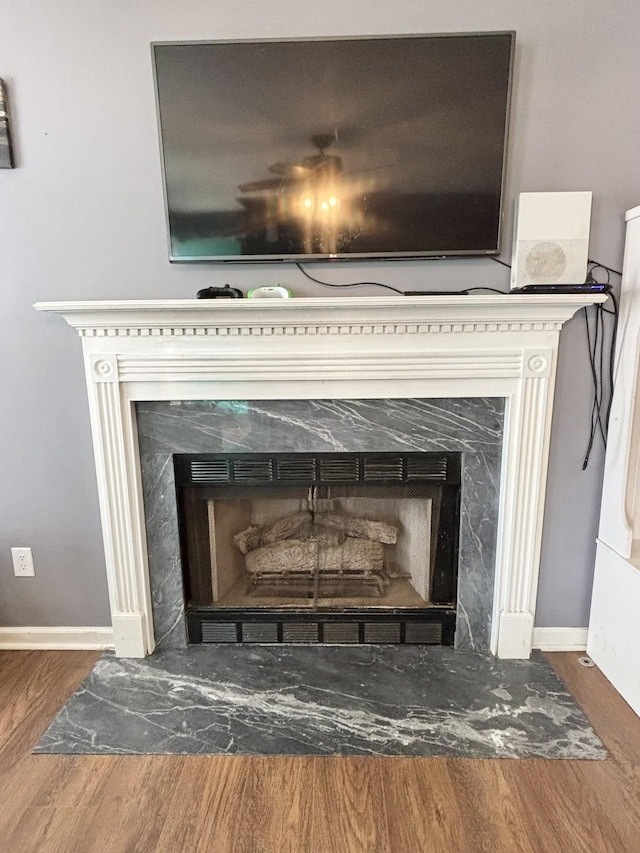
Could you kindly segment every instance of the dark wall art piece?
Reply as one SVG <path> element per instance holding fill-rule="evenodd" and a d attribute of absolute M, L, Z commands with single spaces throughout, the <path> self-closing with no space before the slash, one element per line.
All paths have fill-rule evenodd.
<path fill-rule="evenodd" d="M 0 168 L 14 168 L 14 162 L 12 152 L 8 110 L 5 86 L 3 80 L 0 78 Z"/>

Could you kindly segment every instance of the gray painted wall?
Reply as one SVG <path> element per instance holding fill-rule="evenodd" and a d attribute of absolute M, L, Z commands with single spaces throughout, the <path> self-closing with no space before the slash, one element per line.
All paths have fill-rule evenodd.
<path fill-rule="evenodd" d="M 640 15 L 635 0 L 540 2 L 399 0 L 391 5 L 364 0 L 311 2 L 307 0 L 245 0 L 234 5 L 220 0 L 139 0 L 135 4 L 94 0 L 0 0 L 0 72 L 10 91 L 18 169 L 0 171 L 0 278 L 2 285 L 0 384 L 3 404 L 0 431 L 0 626 L 104 625 L 110 621 L 79 339 L 59 318 L 37 314 L 30 307 L 35 300 L 187 297 L 203 286 L 226 282 L 245 288 L 274 282 L 274 268 L 170 268 L 167 255 L 149 44 L 155 40 L 516 29 L 518 42 L 503 257 L 510 258 L 512 200 L 518 191 L 591 189 L 594 193 L 591 256 L 619 270 L 622 258 L 624 210 L 640 203 L 639 65 Z M 572 320 L 563 334 L 537 622 L 540 626 L 582 626 L 587 623 L 603 456 L 598 450 L 587 473 L 581 471 L 590 408 L 589 379 L 581 320 Z M 372 278 L 405 288 L 456 288 L 472 285 L 507 286 L 507 271 L 489 259 L 333 266 L 324 274 L 336 282 Z M 32 545 L 38 574 L 34 580 L 12 577 L 10 546 Z M 277 277 L 301 295 L 334 295 L 303 281 L 295 270 L 282 270 Z"/>

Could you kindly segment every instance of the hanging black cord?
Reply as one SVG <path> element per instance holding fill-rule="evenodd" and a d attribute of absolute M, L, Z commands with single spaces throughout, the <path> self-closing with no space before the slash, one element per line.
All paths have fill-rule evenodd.
<path fill-rule="evenodd" d="M 597 261 L 592 259 L 588 259 L 588 263 L 593 264 L 591 271 L 592 273 L 594 269 L 599 268 L 606 270 L 609 273 L 613 273 L 619 276 L 622 276 L 622 272 L 614 269 L 603 264 Z"/>
<path fill-rule="evenodd" d="M 594 388 L 594 395 L 591 414 L 591 425 L 588 444 L 583 464 L 583 471 L 588 465 L 596 434 L 600 433 L 605 449 L 614 391 L 615 376 L 614 371 L 614 360 L 619 318 L 618 304 L 615 295 L 610 291 L 613 307 L 613 312 L 602 305 L 594 306 L 595 310 L 593 340 L 586 307 L 584 312 L 588 350 Z M 600 269 L 606 272 L 606 285 L 610 284 L 610 273 L 620 274 L 618 271 L 594 261 L 589 261 L 590 266 L 586 282 L 597 283 L 594 274 L 595 270 Z M 605 314 L 611 315 L 613 320 L 609 350 L 605 358 Z"/>
<path fill-rule="evenodd" d="M 342 284 L 331 283 L 323 281 L 309 274 L 302 266 L 299 262 L 295 262 L 296 266 L 303 275 L 310 280 L 323 286 L 335 288 L 345 288 L 365 286 L 375 286 L 385 288 L 401 295 L 411 295 L 411 291 L 405 292 L 386 284 L 372 281 L 365 281 Z M 475 291 L 488 291 L 505 295 L 505 291 L 495 288 L 482 286 L 478 286 L 456 291 L 439 292 L 433 295 L 466 295 Z M 419 291 L 414 295 L 428 295 L 428 291 Z"/>
<path fill-rule="evenodd" d="M 335 288 L 345 288 L 365 286 L 374 286 L 381 287 L 401 295 L 405 295 L 403 291 L 389 285 L 378 282 L 370 281 L 365 281 L 343 284 L 336 284 L 323 281 L 312 276 L 305 270 L 299 262 L 295 262 L 296 266 L 303 275 L 312 281 L 323 286 Z"/>
<path fill-rule="evenodd" d="M 604 312 L 601 305 L 595 305 L 594 310 L 593 332 L 589 323 L 588 308 L 584 309 L 585 324 L 590 365 L 594 391 L 591 413 L 591 423 L 588 443 L 582 468 L 584 471 L 588 465 L 596 434 L 600 434 L 605 450 L 607 445 L 607 428 L 613 390 L 613 375 L 612 371 L 613 357 L 613 349 L 610 349 L 608 358 L 609 368 L 608 374 L 609 386 L 606 390 L 604 381 L 605 371 L 605 341 Z"/>
<path fill-rule="evenodd" d="M 605 386 L 605 366 L 604 362 L 605 350 L 605 339 L 604 316 L 602 309 L 602 305 L 598 304 L 596 307 L 597 317 L 600 329 L 600 339 L 599 360 L 598 373 L 600 381 L 600 398 L 598 410 L 600 419 L 602 435 L 606 447 L 606 440 L 607 434 L 606 425 L 602 416 L 603 406 L 606 391 Z"/>
<path fill-rule="evenodd" d="M 598 380 L 595 367 L 594 353 L 589 322 L 588 308 L 586 306 L 583 311 L 586 332 L 588 353 L 594 391 L 590 420 L 590 425 L 589 438 L 583 463 L 582 470 L 587 468 L 591 453 L 593 448 L 597 427 L 597 419 L 596 415 L 598 403 Z"/>
<path fill-rule="evenodd" d="M 611 291 L 610 296 L 613 303 L 614 311 L 609 313 L 613 313 L 614 318 L 611 339 L 609 358 L 609 394 L 605 417 L 605 427 L 608 431 L 608 428 L 614 391 L 615 375 L 614 371 L 615 367 L 615 354 L 617 339 L 619 316 L 618 305 L 614 294 Z"/>
<path fill-rule="evenodd" d="M 615 378 L 614 372 L 615 366 L 615 352 L 617 337 L 619 317 L 618 304 L 614 293 L 610 290 L 610 295 L 613 305 L 613 311 L 609 310 L 602 305 L 598 306 L 604 323 L 604 313 L 614 316 L 611 335 L 610 348 L 608 358 L 608 388 L 607 403 L 604 418 L 604 424 L 605 432 L 608 432 L 608 427 L 613 397 Z M 600 269 L 605 271 L 606 275 L 606 284 L 610 285 L 610 272 L 621 276 L 622 273 L 596 261 L 589 260 L 590 268 L 588 274 L 588 279 L 595 282 L 594 274 L 595 270 Z M 604 374 L 601 360 L 601 375 L 603 383 Z M 603 350 L 600 355 L 603 356 Z M 604 331 L 604 325 L 602 327 Z"/>

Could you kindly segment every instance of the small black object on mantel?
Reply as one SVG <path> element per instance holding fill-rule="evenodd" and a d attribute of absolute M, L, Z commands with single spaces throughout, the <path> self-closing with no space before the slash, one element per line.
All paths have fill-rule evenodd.
<path fill-rule="evenodd" d="M 241 290 L 231 287 L 227 283 L 222 287 L 210 287 L 202 289 L 197 292 L 197 299 L 203 299 L 237 298 L 243 298 L 243 294 Z"/>

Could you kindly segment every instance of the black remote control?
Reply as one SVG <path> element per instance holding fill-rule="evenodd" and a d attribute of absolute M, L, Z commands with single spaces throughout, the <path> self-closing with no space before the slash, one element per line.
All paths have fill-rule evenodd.
<path fill-rule="evenodd" d="M 227 283 L 222 287 L 210 287 L 202 289 L 197 292 L 197 299 L 203 299 L 236 298 L 242 298 L 243 294 L 241 290 L 231 287 Z"/>

